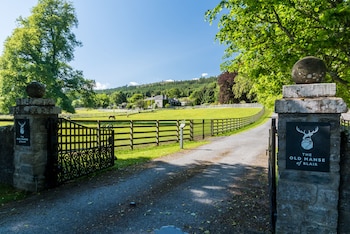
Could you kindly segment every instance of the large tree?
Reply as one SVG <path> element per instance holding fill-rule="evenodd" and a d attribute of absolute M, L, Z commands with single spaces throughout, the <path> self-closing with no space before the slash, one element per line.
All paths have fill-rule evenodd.
<path fill-rule="evenodd" d="M 194 105 L 200 105 L 204 104 L 215 103 L 217 100 L 217 92 L 218 94 L 217 82 L 212 82 L 212 83 L 204 85 L 204 86 L 193 91 L 190 96 L 190 100 L 192 101 Z"/>
<path fill-rule="evenodd" d="M 253 88 L 257 95 L 258 101 L 271 106 L 281 93 L 282 85 L 291 83 L 291 69 L 294 63 L 305 56 L 315 56 L 324 60 L 329 72 L 326 81 L 338 83 L 338 94 L 350 103 L 349 93 L 350 69 L 350 2 L 346 0 L 223 0 L 213 9 L 208 11 L 206 17 L 211 23 L 219 16 L 219 31 L 216 37 L 219 41 L 227 46 L 226 52 L 227 60 L 222 65 L 224 70 L 236 71 L 243 77 L 253 80 Z"/>
<path fill-rule="evenodd" d="M 218 80 L 218 84 L 220 88 L 219 91 L 219 102 L 222 104 L 231 104 L 236 102 L 234 99 L 234 94 L 232 89 L 235 82 L 235 78 L 237 75 L 237 73 L 235 72 L 231 73 L 226 71 L 219 75 Z"/>
<path fill-rule="evenodd" d="M 113 92 L 110 96 L 110 103 L 113 105 L 119 105 L 123 103 L 127 102 L 127 98 L 126 94 L 120 91 L 115 91 L 117 92 Z"/>
<path fill-rule="evenodd" d="M 17 27 L 4 43 L 4 50 L 0 60 L 0 93 L 2 98 L 0 101 L 2 111 L 6 111 L 9 107 L 13 105 L 16 98 L 25 97 L 25 86 L 32 81 L 38 81 L 46 85 L 46 97 L 54 98 L 63 109 L 72 112 L 74 111 L 69 96 L 74 97 L 74 93 L 78 92 L 85 97 L 92 93 L 94 81 L 84 79 L 82 71 L 74 70 L 69 64 L 74 58 L 74 50 L 77 46 L 81 46 L 81 42 L 77 40 L 72 30 L 78 23 L 74 8 L 71 3 L 64 0 L 39 0 L 37 5 L 31 11 L 31 15 L 27 18 L 19 18 Z"/>

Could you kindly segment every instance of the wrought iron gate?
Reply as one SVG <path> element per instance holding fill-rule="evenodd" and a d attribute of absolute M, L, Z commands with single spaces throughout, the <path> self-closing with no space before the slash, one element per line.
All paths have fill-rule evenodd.
<path fill-rule="evenodd" d="M 269 134 L 269 160 L 268 167 L 269 189 L 270 211 L 270 228 L 272 233 L 276 232 L 275 231 L 275 227 L 277 214 L 276 203 L 276 134 L 277 136 L 276 120 L 277 119 L 273 118 L 271 124 L 271 128 Z"/>
<path fill-rule="evenodd" d="M 49 147 L 48 152 L 48 186 L 53 187 L 68 181 L 88 174 L 103 169 L 113 166 L 115 158 L 114 153 L 114 131 L 109 128 L 88 127 L 63 118 L 51 119 L 48 122 Z"/>

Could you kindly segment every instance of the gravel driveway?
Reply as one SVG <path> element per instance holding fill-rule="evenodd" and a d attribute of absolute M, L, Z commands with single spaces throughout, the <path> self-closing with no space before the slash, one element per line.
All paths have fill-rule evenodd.
<path fill-rule="evenodd" d="M 195 149 L 183 150 L 179 153 L 158 159 L 139 167 L 135 167 L 120 171 L 109 172 L 89 180 L 76 181 L 62 186 L 58 188 L 34 195 L 23 201 L 7 204 L 0 208 L 0 233 L 127 233 L 152 233 L 163 226 L 173 225 L 188 233 L 235 233 L 239 232 L 252 233 L 261 233 L 253 227 L 249 230 L 240 228 L 236 221 L 225 222 L 233 215 L 245 208 L 235 204 L 241 204 L 240 196 L 250 184 L 244 185 L 244 179 L 254 172 L 256 177 L 266 173 L 268 135 L 269 121 L 256 128 L 233 136 L 212 138 L 211 143 Z M 259 209 L 255 209 L 254 219 L 258 222 L 262 222 L 266 225 L 266 214 L 259 213 Z M 251 166 L 259 160 L 260 167 Z M 249 183 L 257 183 L 254 178 Z"/>

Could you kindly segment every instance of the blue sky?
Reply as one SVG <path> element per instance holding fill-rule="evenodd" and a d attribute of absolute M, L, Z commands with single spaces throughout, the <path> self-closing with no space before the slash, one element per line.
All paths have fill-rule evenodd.
<path fill-rule="evenodd" d="M 75 49 L 75 60 L 70 64 L 76 69 L 83 71 L 85 78 L 95 80 L 99 88 L 114 88 L 134 83 L 143 84 L 168 80 L 188 80 L 201 77 L 215 76 L 221 74 L 220 65 L 223 61 L 224 46 L 215 41 L 215 35 L 218 31 L 217 22 L 211 26 L 204 19 L 204 15 L 207 10 L 215 7 L 221 0 L 108 0 L 71 0 L 75 8 L 79 23 L 79 27 L 73 30 L 77 38 L 84 46 Z M 26 17 L 30 15 L 30 9 L 37 4 L 37 0 L 0 0 L 0 53 L 2 54 L 3 44 L 6 38 L 11 35 L 13 30 L 16 26 L 16 20 L 19 16 Z"/>

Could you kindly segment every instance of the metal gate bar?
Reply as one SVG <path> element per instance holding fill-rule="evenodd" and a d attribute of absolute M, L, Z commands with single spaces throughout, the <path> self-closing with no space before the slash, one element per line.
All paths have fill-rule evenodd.
<path fill-rule="evenodd" d="M 272 233 L 275 233 L 275 227 L 277 214 L 276 203 L 276 136 L 277 132 L 276 123 L 276 119 L 272 118 L 271 124 L 271 128 L 269 134 L 269 159 L 268 168 L 269 188 L 270 210 L 270 228 Z"/>
<path fill-rule="evenodd" d="M 63 118 L 59 118 L 56 122 L 49 125 L 56 125 L 56 131 L 54 130 L 55 126 L 51 126 L 49 129 L 49 134 L 53 134 L 53 132 L 57 132 L 57 143 L 51 142 L 50 152 L 49 155 L 52 155 L 54 159 L 50 159 L 55 166 L 50 166 L 52 170 L 56 171 L 57 176 L 51 176 L 51 178 L 56 180 L 56 184 L 61 184 L 65 182 L 106 168 L 113 166 L 115 158 L 114 153 L 114 130 L 107 128 L 100 128 L 88 127 Z M 55 149 L 57 153 L 53 152 Z"/>

